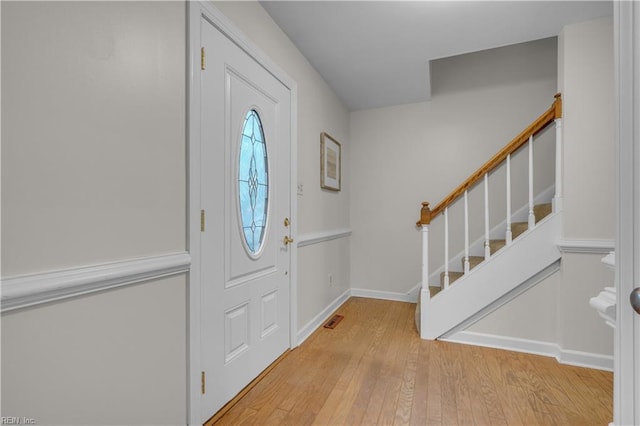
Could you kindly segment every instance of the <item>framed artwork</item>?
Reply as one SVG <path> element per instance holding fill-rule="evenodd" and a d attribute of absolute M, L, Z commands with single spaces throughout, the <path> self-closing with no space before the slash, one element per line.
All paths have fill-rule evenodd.
<path fill-rule="evenodd" d="M 331 136 L 322 131 L 321 136 L 321 188 L 336 191 L 341 191 L 341 144 Z"/>

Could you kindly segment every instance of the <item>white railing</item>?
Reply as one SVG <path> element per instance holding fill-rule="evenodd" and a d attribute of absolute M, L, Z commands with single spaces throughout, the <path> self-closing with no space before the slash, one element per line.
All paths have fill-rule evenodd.
<path fill-rule="evenodd" d="M 484 178 L 484 234 L 484 259 L 487 260 L 490 258 L 490 232 L 489 209 L 489 192 L 488 173 L 485 173 Z"/>
<path fill-rule="evenodd" d="M 505 244 L 510 245 L 512 241 L 511 216 L 512 218 L 511 209 L 511 154 L 508 154 L 506 160 L 506 221 Z"/>
<path fill-rule="evenodd" d="M 534 160 L 533 153 L 534 137 L 553 122 L 556 126 L 555 155 L 555 195 L 553 201 L 553 212 L 561 210 L 562 202 L 562 105 L 560 93 L 558 94 L 552 106 L 507 145 L 452 192 L 431 211 L 427 202 L 422 203 L 421 216 L 417 224 L 422 230 L 422 289 L 420 297 L 423 306 L 430 300 L 429 285 L 429 225 L 442 212 L 444 216 L 444 270 L 442 286 L 444 290 L 448 289 L 451 282 L 450 273 L 449 207 L 462 196 L 464 205 L 464 242 L 463 271 L 465 275 L 470 273 L 469 216 L 469 192 L 482 178 L 484 182 L 484 259 L 488 260 L 491 256 L 491 238 L 489 204 L 489 174 L 505 162 L 506 173 L 506 221 L 505 244 L 509 245 L 513 241 L 511 204 L 512 200 L 511 164 L 512 155 L 526 144 L 528 153 L 528 211 L 527 220 L 528 230 L 532 230 L 535 226 L 534 195 Z"/>
<path fill-rule="evenodd" d="M 448 208 L 445 208 L 444 212 L 445 230 L 444 243 L 445 241 L 444 272 L 444 289 L 448 289 L 450 283 L 449 276 L 449 235 L 448 212 Z"/>

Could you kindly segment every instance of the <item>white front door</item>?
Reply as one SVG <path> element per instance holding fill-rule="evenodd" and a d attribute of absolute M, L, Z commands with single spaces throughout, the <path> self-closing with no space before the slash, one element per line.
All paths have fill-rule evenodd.
<path fill-rule="evenodd" d="M 291 94 L 288 88 L 203 17 L 200 24 L 202 46 L 205 54 L 201 79 L 201 163 L 201 203 L 206 218 L 200 240 L 201 268 L 201 325 L 202 365 L 207 380 L 202 403 L 202 419 L 206 420 L 217 411 L 290 347 L 290 224 L 290 192 Z"/>

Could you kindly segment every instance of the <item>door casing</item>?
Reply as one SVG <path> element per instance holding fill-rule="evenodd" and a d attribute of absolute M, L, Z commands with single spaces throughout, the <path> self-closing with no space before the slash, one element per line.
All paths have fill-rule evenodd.
<path fill-rule="evenodd" d="M 289 198 L 291 209 L 291 237 L 297 241 L 297 199 L 296 195 L 297 177 L 297 84 L 290 76 L 274 63 L 261 51 L 227 18 L 209 2 L 201 1 L 186 2 L 187 12 L 187 35 L 188 39 L 187 54 L 187 160 L 188 179 L 187 204 L 187 245 L 191 258 L 191 268 L 188 279 L 188 305 L 187 424 L 200 425 L 208 419 L 200 419 L 202 410 L 201 403 L 201 321 L 200 298 L 201 294 L 200 211 L 201 207 L 200 190 L 200 95 L 200 50 L 201 46 L 200 31 L 201 18 L 205 18 L 290 90 L 291 96 L 291 125 L 290 164 L 291 186 L 289 190 Z M 289 272 L 290 276 L 290 348 L 297 347 L 297 245 L 293 243 L 290 247 L 291 264 Z"/>
<path fill-rule="evenodd" d="M 638 176 L 640 165 L 640 5 L 636 2 L 614 2 L 615 88 L 615 108 L 617 151 L 616 213 L 615 282 L 617 299 L 616 320 L 616 328 L 614 334 L 614 425 L 634 424 L 640 424 L 640 318 L 631 308 L 629 297 L 632 290 L 640 285 L 640 180 Z"/>

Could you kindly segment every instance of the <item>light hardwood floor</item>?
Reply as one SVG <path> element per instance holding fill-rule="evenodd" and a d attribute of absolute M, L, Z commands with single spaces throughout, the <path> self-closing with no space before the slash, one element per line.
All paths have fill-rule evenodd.
<path fill-rule="evenodd" d="M 288 355 L 215 424 L 220 425 L 252 424 L 295 425 L 313 424 L 326 425 L 390 425 L 395 424 L 444 425 L 606 425 L 612 421 L 612 373 L 558 364 L 555 359 L 501 350 L 419 339 L 413 321 L 415 304 L 358 298 L 351 298 L 337 312 L 345 317 L 334 330 L 321 328 Z"/>

